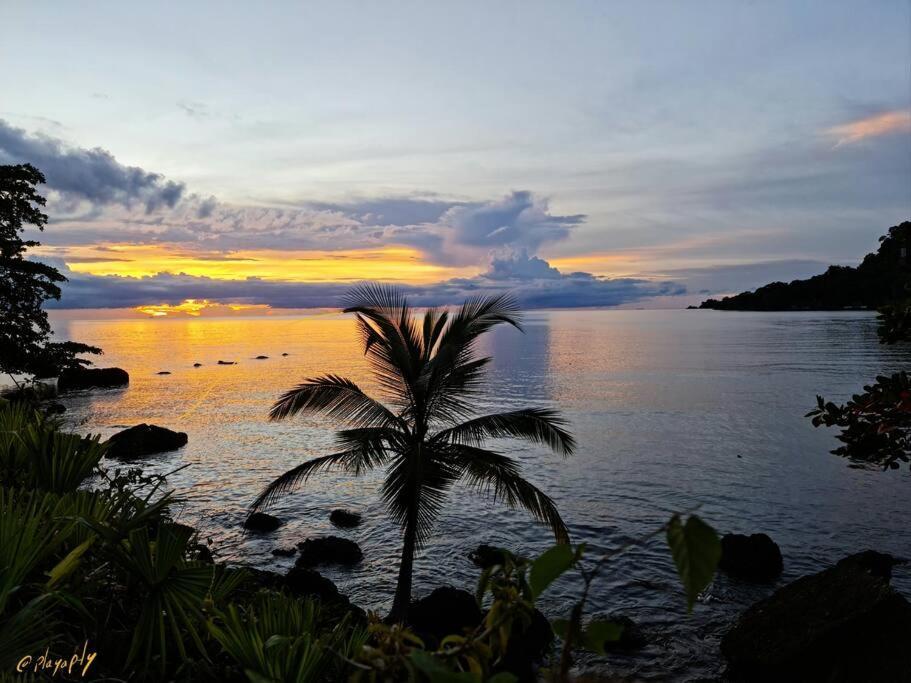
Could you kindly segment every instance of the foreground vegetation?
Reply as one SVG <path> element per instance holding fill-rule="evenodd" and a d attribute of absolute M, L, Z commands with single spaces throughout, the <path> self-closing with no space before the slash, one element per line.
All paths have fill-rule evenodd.
<path fill-rule="evenodd" d="M 472 632 L 452 634 L 430 648 L 400 622 L 388 623 L 309 598 L 263 588 L 254 573 L 216 563 L 194 529 L 175 522 L 169 514 L 176 498 L 162 489 L 163 478 L 104 468 L 104 446 L 97 437 L 85 438 L 60 431 L 59 425 L 26 404 L 0 404 L 0 673 L 18 670 L 73 679 L 287 682 L 347 680 L 392 681 L 514 681 L 503 658 L 511 640 L 534 615 L 535 601 L 559 575 L 574 568 L 584 572 L 586 587 L 609 562 L 611 557 L 586 565 L 583 546 L 558 545 L 533 562 L 507 555 L 482 575 L 476 598 L 488 607 L 482 625 Z M 696 517 L 674 518 L 664 527 L 691 606 L 696 594 L 710 582 L 720 551 L 716 534 Z M 573 647 L 578 644 L 603 653 L 606 643 L 621 636 L 623 625 L 604 621 L 584 623 L 585 593 L 564 621 L 555 622 L 567 645 L 541 676 L 567 681 Z"/>

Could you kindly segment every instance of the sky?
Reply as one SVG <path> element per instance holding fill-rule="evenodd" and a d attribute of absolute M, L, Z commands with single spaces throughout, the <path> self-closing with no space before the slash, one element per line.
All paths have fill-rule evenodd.
<path fill-rule="evenodd" d="M 714 296 L 821 273 L 830 263 L 856 264 L 891 226 L 911 218 L 911 1 L 827 1 L 388 3 L 57 2 L 1 0 L 0 10 L 0 163 L 32 163 L 45 173 L 50 221 L 33 256 L 55 264 L 70 278 L 58 306 L 65 308 L 130 308 L 142 315 L 192 315 L 333 306 L 353 282 L 366 279 L 398 282 L 419 305 L 452 303 L 474 293 L 511 291 L 528 307 L 614 306 L 681 307 Z"/>

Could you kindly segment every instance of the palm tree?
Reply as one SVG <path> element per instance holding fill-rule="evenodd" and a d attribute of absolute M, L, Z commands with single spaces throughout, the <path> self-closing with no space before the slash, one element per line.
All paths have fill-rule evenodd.
<path fill-rule="evenodd" d="M 414 553 L 425 544 L 450 487 L 460 479 L 514 508 L 519 506 L 550 526 L 558 542 L 569 542 L 568 532 L 551 498 L 520 476 L 519 464 L 509 456 L 482 447 L 488 438 L 518 438 L 545 445 L 566 457 L 576 446 L 557 411 L 535 407 L 475 417 L 474 407 L 490 357 L 477 357 L 475 345 L 481 335 L 502 322 L 521 329 L 517 303 L 509 295 L 470 298 L 454 313 L 433 307 L 420 317 L 397 288 L 364 283 L 347 296 L 345 312 L 354 313 L 368 362 L 388 406 L 364 393 L 353 381 L 331 374 L 309 379 L 282 395 L 271 409 L 270 418 L 277 421 L 299 413 L 316 413 L 343 421 L 346 427 L 338 432 L 338 452 L 308 460 L 275 479 L 257 498 L 250 510 L 260 509 L 307 480 L 314 473 L 335 468 L 358 475 L 367 470 L 385 466 L 387 472 L 381 495 L 392 517 L 403 528 L 403 545 L 397 585 L 390 618 L 403 620 L 410 601 Z"/>

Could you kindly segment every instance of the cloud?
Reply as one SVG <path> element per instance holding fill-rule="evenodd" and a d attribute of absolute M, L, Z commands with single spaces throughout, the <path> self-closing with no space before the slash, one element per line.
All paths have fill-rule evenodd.
<path fill-rule="evenodd" d="M 130 207 L 138 203 L 144 206 L 147 214 L 163 207 L 174 208 L 184 195 L 184 184 L 164 179 L 161 175 L 121 164 L 108 151 L 98 148 L 89 150 L 70 146 L 55 138 L 39 134 L 30 135 L 0 119 L 0 163 L 32 163 L 45 174 L 50 188 L 72 199 L 85 200 L 97 205 L 117 204 Z"/>
<path fill-rule="evenodd" d="M 436 224 L 434 232 L 440 239 L 436 246 L 425 245 L 427 249 L 438 262 L 463 263 L 477 262 L 479 255 L 503 248 L 520 249 L 533 254 L 544 244 L 560 241 L 568 237 L 572 228 L 584 222 L 586 217 L 582 214 L 568 215 L 557 215 L 550 213 L 547 199 L 535 195 L 528 191 L 514 191 L 500 199 L 488 202 L 457 206 L 453 206 L 442 215 Z"/>
<path fill-rule="evenodd" d="M 75 272 L 68 269 L 61 258 L 44 258 L 62 271 L 70 281 L 63 286 L 64 295 L 59 302 L 52 302 L 52 308 L 130 308 L 159 304 L 178 305 L 188 299 L 270 306 L 274 308 L 319 308 L 340 306 L 342 298 L 353 284 L 342 282 L 294 282 L 248 278 L 244 280 L 223 280 L 209 277 L 162 273 L 144 277 L 97 276 Z M 471 295 L 510 292 L 527 308 L 551 308 L 613 306 L 639 301 L 656 296 L 676 296 L 686 293 L 686 288 L 678 283 L 634 278 L 604 278 L 585 273 L 561 273 L 541 259 L 522 253 L 507 257 L 495 257 L 484 274 L 471 278 L 455 278 L 432 284 L 403 286 L 413 304 L 419 306 L 458 304 Z"/>
<path fill-rule="evenodd" d="M 911 110 L 895 110 L 880 113 L 847 123 L 829 128 L 825 132 L 828 136 L 836 140 L 836 146 L 855 143 L 868 138 L 902 133 L 906 134 L 911 133 Z"/>

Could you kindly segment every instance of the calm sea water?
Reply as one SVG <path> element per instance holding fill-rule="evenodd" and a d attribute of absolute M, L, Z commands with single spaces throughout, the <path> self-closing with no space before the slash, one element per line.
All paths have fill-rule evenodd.
<path fill-rule="evenodd" d="M 803 416 L 814 405 L 817 392 L 841 401 L 879 373 L 908 367 L 908 353 L 876 344 L 874 317 L 866 313 L 741 313 L 698 311 L 562 311 L 529 313 L 524 334 L 505 328 L 486 338 L 483 351 L 494 356 L 488 390 L 478 407 L 484 411 L 542 405 L 561 409 L 569 419 L 580 444 L 577 455 L 566 460 L 531 447 L 501 445 L 521 461 L 526 476 L 554 497 L 576 541 L 586 541 L 592 558 L 648 534 L 675 512 L 702 505 L 700 514 L 721 532 L 767 532 L 781 545 L 785 560 L 784 582 L 821 569 L 852 552 L 870 548 L 911 556 L 911 530 L 908 526 L 910 474 L 851 469 L 827 452 L 837 444 L 831 431 L 815 430 Z M 164 471 L 190 464 L 169 481 L 184 499 L 179 517 L 212 538 L 221 559 L 282 571 L 294 561 L 273 557 L 270 550 L 322 534 L 341 533 L 358 541 L 366 555 L 361 567 L 324 571 L 362 607 L 383 610 L 392 602 L 400 533 L 386 518 L 378 494 L 381 477 L 320 476 L 270 510 L 288 523 L 268 537 L 243 537 L 240 528 L 246 506 L 267 482 L 296 463 L 333 450 L 333 424 L 311 417 L 270 424 L 266 412 L 279 393 L 306 377 L 330 371 L 351 377 L 369 391 L 372 386 L 350 319 L 336 314 L 288 318 L 92 321 L 57 321 L 60 335 L 105 348 L 102 365 L 121 366 L 131 373 L 129 388 L 68 396 L 66 417 L 81 431 L 109 435 L 125 426 L 147 421 L 189 433 L 188 447 L 147 461 L 149 470 Z M 610 563 L 591 596 L 592 614 L 626 613 L 643 625 L 652 643 L 635 656 L 582 660 L 582 666 L 648 680 L 689 680 L 717 675 L 723 668 L 718 651 L 719 638 L 740 610 L 772 591 L 719 577 L 689 616 L 664 540 L 657 537 Z M 443 583 L 471 589 L 479 573 L 465 555 L 481 541 L 536 555 L 549 546 L 548 532 L 522 512 L 506 510 L 464 489 L 455 489 L 434 537 L 416 562 L 415 592 L 418 596 Z M 577 583 L 571 576 L 552 587 L 541 605 L 551 618 L 566 613 Z M 362 511 L 365 523 L 350 533 L 332 529 L 327 515 L 334 506 Z M 904 567 L 893 582 L 911 596 L 911 573 Z M 218 359 L 239 361 L 233 366 L 216 366 Z"/>

